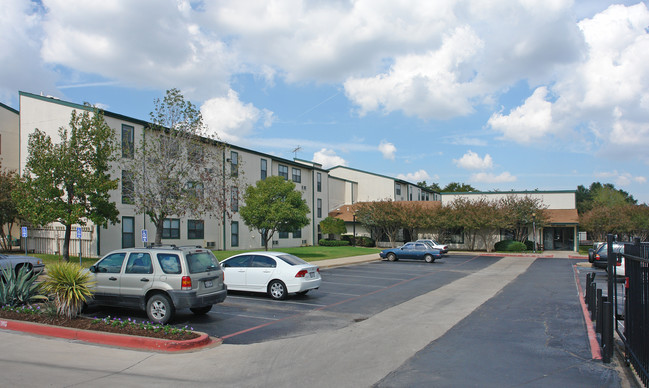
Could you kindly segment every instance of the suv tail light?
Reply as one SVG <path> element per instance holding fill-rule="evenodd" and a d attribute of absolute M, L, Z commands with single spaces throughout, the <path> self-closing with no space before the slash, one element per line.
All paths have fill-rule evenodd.
<path fill-rule="evenodd" d="M 305 275 L 309 272 L 305 269 L 301 270 L 294 276 L 297 278 L 301 277 L 305 277 Z"/>
<path fill-rule="evenodd" d="M 183 276 L 181 282 L 181 289 L 184 290 L 191 290 L 192 288 L 192 284 L 191 277 L 187 276 Z"/>

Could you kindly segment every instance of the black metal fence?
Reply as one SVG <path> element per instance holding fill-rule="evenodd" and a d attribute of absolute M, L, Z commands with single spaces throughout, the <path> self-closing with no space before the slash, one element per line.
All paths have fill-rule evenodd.
<path fill-rule="evenodd" d="M 649 386 L 649 259 L 649 243 L 641 243 L 637 238 L 633 244 L 625 244 L 624 255 L 624 297 L 620 298 L 617 294 L 613 299 L 616 305 L 614 311 L 618 311 L 618 305 L 621 300 L 624 305 L 622 311 L 624 311 L 623 323 L 619 323 L 616 319 L 615 329 L 625 345 L 626 357 L 637 373 L 645 386 Z M 618 274 L 618 266 L 609 264 L 609 269 L 613 268 L 613 273 Z M 609 284 L 615 281 L 617 276 L 609 276 Z M 622 254 L 616 254 L 619 263 L 622 259 Z"/>

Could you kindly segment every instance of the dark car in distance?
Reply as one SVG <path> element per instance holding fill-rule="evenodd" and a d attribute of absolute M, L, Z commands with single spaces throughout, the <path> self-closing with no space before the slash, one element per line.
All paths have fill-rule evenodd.
<path fill-rule="evenodd" d="M 379 254 L 381 258 L 391 261 L 396 261 L 402 259 L 419 260 L 423 260 L 428 263 L 432 263 L 436 260 L 442 258 L 442 255 L 440 251 L 432 248 L 429 244 L 421 242 L 409 242 L 400 247 L 396 248 L 386 249 L 380 252 Z"/>
<path fill-rule="evenodd" d="M 608 243 L 603 243 L 597 250 L 593 255 L 593 259 L 592 263 L 594 267 L 601 268 L 607 268 L 608 256 Z M 618 243 L 613 243 L 613 252 L 623 254 L 624 252 L 624 244 Z"/>

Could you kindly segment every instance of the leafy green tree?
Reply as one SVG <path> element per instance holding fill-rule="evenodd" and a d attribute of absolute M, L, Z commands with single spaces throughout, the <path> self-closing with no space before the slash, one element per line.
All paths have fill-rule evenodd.
<path fill-rule="evenodd" d="M 461 183 L 456 182 L 452 182 L 448 184 L 440 191 L 443 192 L 478 192 L 478 190 L 471 186 L 472 185 Z"/>
<path fill-rule="evenodd" d="M 320 226 L 322 233 L 330 235 L 338 234 L 339 235 L 346 233 L 347 231 L 344 220 L 334 217 L 328 216 L 320 222 Z"/>
<path fill-rule="evenodd" d="M 483 196 L 476 199 L 469 199 L 461 197 L 456 198 L 449 206 L 452 212 L 456 227 L 463 227 L 470 250 L 475 250 L 477 238 L 481 238 L 488 253 L 492 251 L 496 238 L 493 231 L 503 225 L 503 212 L 501 207 L 497 201 L 492 201 Z"/>
<path fill-rule="evenodd" d="M 403 227 L 403 220 L 400 213 L 400 206 L 392 200 L 391 199 L 364 203 L 360 204 L 356 212 L 356 220 L 377 236 L 377 239 L 383 235 L 387 236 L 392 247 L 396 247 L 396 240 L 399 232 Z"/>
<path fill-rule="evenodd" d="M 637 204 L 637 200 L 631 195 L 625 191 L 620 189 L 616 189 L 613 184 L 608 183 L 604 184 L 597 182 L 593 182 L 588 189 L 581 185 L 578 187 L 576 193 L 576 204 L 579 214 L 583 214 L 597 206 L 610 206 L 623 204 L 625 203 L 634 205 Z"/>
<path fill-rule="evenodd" d="M 123 200 L 133 204 L 137 213 L 146 214 L 156 227 L 155 244 L 161 244 L 164 221 L 171 216 L 182 217 L 188 215 L 199 217 L 207 214 L 218 219 L 228 217 L 239 199 L 240 160 L 232 160 L 227 146 L 210 135 L 198 108 L 190 102 L 186 101 L 178 89 L 167 90 L 164 99 L 154 100 L 154 111 L 150 113 L 151 123 L 134 152 L 130 153 L 123 149 L 121 162 L 125 177 L 129 180 L 121 183 L 130 190 Z"/>
<path fill-rule="evenodd" d="M 424 180 L 425 181 L 417 182 L 417 186 L 431 190 L 439 193 L 440 192 L 442 191 L 438 183 L 434 182 L 432 184 L 428 185 L 426 181 Z"/>
<path fill-rule="evenodd" d="M 245 205 L 240 207 L 240 215 L 250 230 L 255 229 L 259 231 L 263 239 L 265 250 L 268 250 L 268 243 L 276 231 L 283 232 L 288 232 L 300 229 L 309 224 L 310 220 L 306 217 L 310 210 L 306 202 L 295 188 L 295 184 L 279 176 L 273 176 L 257 181 L 255 186 L 247 186 L 243 198 Z"/>
<path fill-rule="evenodd" d="M 633 226 L 631 216 L 633 205 L 627 204 L 619 204 L 608 206 L 595 206 L 580 216 L 580 227 L 585 230 L 591 233 L 592 238 L 598 241 L 606 241 L 606 235 L 609 233 L 621 235 L 627 234 L 633 230 Z"/>
<path fill-rule="evenodd" d="M 537 227 L 542 227 L 546 224 L 547 216 L 543 210 L 547 208 L 539 198 L 534 198 L 527 195 L 523 197 L 513 195 L 509 195 L 500 201 L 500 205 L 502 209 L 503 223 L 500 227 L 513 231 L 514 241 L 525 242 L 533 228 L 533 220 Z"/>
<path fill-rule="evenodd" d="M 12 192 L 15 190 L 17 174 L 12 170 L 1 169 L 0 172 L 0 245 L 3 250 L 9 251 L 12 247 L 11 243 L 12 237 L 11 233 L 14 223 L 18 216 L 18 211 L 12 196 Z"/>
<path fill-rule="evenodd" d="M 85 225 L 88 219 L 96 225 L 105 226 L 108 222 L 117 223 L 118 212 L 115 204 L 110 201 L 110 191 L 118 188 L 118 180 L 110 177 L 110 165 L 116 158 L 116 144 L 114 132 L 106 123 L 102 113 L 95 107 L 92 112 L 86 111 L 82 113 L 72 112 L 69 124 L 70 129 L 59 128 L 60 142 L 55 144 L 47 133 L 37 129 L 28 136 L 28 154 L 24 172 L 12 195 L 22 218 L 35 225 L 43 225 L 53 222 L 58 222 L 64 225 L 65 231 L 62 253 L 65 261 L 69 261 L 69 248 L 72 224 Z"/>

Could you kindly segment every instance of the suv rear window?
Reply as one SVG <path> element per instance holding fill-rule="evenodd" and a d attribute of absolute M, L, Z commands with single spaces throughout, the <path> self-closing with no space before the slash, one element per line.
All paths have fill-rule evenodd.
<path fill-rule="evenodd" d="M 297 265 L 310 264 L 296 256 L 288 254 L 284 255 L 278 255 L 277 257 L 281 259 L 290 265 Z"/>
<path fill-rule="evenodd" d="M 181 265 L 179 256 L 174 254 L 168 254 L 160 253 L 156 255 L 162 271 L 167 274 L 181 274 Z"/>
<path fill-rule="evenodd" d="M 206 272 L 210 270 L 214 270 L 219 268 L 219 263 L 215 256 L 209 251 L 205 251 L 201 252 L 188 253 L 186 256 L 187 262 L 189 269 L 189 273 L 197 273 Z"/>

